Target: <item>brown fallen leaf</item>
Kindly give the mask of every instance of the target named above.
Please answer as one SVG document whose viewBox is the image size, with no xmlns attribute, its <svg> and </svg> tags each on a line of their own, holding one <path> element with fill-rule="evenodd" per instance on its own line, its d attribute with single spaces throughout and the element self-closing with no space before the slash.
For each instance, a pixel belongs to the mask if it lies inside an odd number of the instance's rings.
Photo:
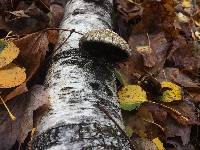
<svg viewBox="0 0 200 150">
<path fill-rule="evenodd" d="M 178 139 L 174 139 L 170 140 L 171 139 L 167 140 L 166 145 L 169 145 L 165 147 L 168 149 L 166 150 L 195 150 L 194 146 L 191 144 L 185 145 L 181 144 L 179 140 Z"/>
<path fill-rule="evenodd" d="M 51 17 L 50 19 L 49 26 L 52 27 L 59 27 L 60 22 L 61 22 L 64 15 L 64 7 L 56 3 L 52 3 L 50 6 Z"/>
<path fill-rule="evenodd" d="M 135 2 L 134 4 L 133 1 L 127 0 L 116 0 L 117 8 L 118 12 L 122 15 L 120 16 L 123 17 L 126 21 L 127 22 L 131 21 L 133 19 L 137 16 L 141 16 L 143 11 L 143 7 L 142 6 L 138 4 L 137 6 Z"/>
<path fill-rule="evenodd" d="M 165 123 L 166 130 L 165 134 L 168 141 L 169 138 L 169 140 L 173 138 L 176 139 L 180 139 L 181 143 L 179 144 L 186 145 L 188 144 L 190 140 L 190 136 L 191 128 L 190 126 L 184 126 L 179 124 L 174 120 L 172 118 L 168 117 Z"/>
<path fill-rule="evenodd" d="M 49 43 L 56 45 L 54 44 L 56 44 L 58 40 L 59 32 L 58 30 L 48 30 L 47 33 L 48 33 L 48 37 Z"/>
<path fill-rule="evenodd" d="M 144 65 L 147 67 L 151 67 L 155 66 L 156 61 L 155 63 L 156 58 L 154 52 L 150 46 L 146 45 L 142 46 L 136 46 L 137 53 L 138 51 L 143 57 L 144 61 Z"/>
<path fill-rule="evenodd" d="M 162 32 L 160 33 L 153 35 L 149 35 L 149 36 L 145 34 L 138 35 L 134 35 L 134 34 L 129 37 L 129 43 L 133 51 L 135 51 L 139 53 L 143 58 L 143 60 L 144 66 L 149 67 L 152 69 L 148 68 L 154 72 L 162 68 L 165 62 L 168 48 L 169 48 L 169 45 L 163 33 Z"/>
<path fill-rule="evenodd" d="M 14 41 L 21 51 L 17 59 L 17 63 L 18 62 L 21 64 L 25 64 L 23 65 L 26 69 L 27 67 L 27 80 L 28 80 L 34 75 L 44 59 L 47 51 L 48 51 L 48 44 L 49 44 L 46 32 L 40 31 L 42 32 L 38 32 L 31 34 L 28 35 L 15 41 Z"/>
<path fill-rule="evenodd" d="M 126 80 L 128 84 L 136 84 L 139 78 L 146 73 L 144 69 L 144 66 L 142 61 L 143 61 L 140 55 L 137 53 L 133 51 L 132 50 L 132 54 L 131 58 L 130 58 L 125 62 L 121 62 L 123 63 L 118 64 L 118 68 L 117 69 L 120 73 L 121 75 L 125 77 L 125 81 Z"/>
<path fill-rule="evenodd" d="M 173 42 L 172 48 L 168 56 L 168 60 L 174 63 L 174 66 L 180 68 L 180 69 L 188 71 L 194 73 L 198 73 L 198 71 L 200 68 L 200 63 L 199 58 L 200 60 L 200 54 L 196 49 L 194 44 L 190 42 L 190 44 L 188 44 L 185 38 L 180 36 L 178 36 Z"/>
<path fill-rule="evenodd" d="M 13 89 L 11 89 L 11 92 L 10 90 L 4 99 L 4 101 L 10 100 L 15 97 L 24 93 L 28 91 L 28 87 L 27 89 L 26 83 L 22 83 L 21 85 Z"/>
<path fill-rule="evenodd" d="M 196 112 L 194 104 L 189 100 L 184 99 L 182 102 L 176 103 L 172 103 L 168 106 L 174 109 L 180 113 L 181 113 L 181 116 L 183 116 L 187 118 L 189 120 L 186 120 L 172 112 L 173 111 L 168 111 L 168 112 L 176 121 L 182 125 L 186 126 L 187 125 L 199 125 L 200 123 L 199 119 L 198 121 L 198 116 Z"/>
<path fill-rule="evenodd" d="M 38 7 L 35 3 L 35 1 L 34 1 L 30 4 L 29 2 L 28 8 L 24 6 L 24 10 L 18 10 L 13 12 L 9 11 L 10 12 L 5 14 L 7 15 L 4 15 L 6 25 L 6 29 L 4 30 L 10 30 L 14 32 L 12 33 L 23 34 L 24 34 L 36 32 L 47 27 L 49 22 L 49 17 L 46 12 L 45 12 Z M 22 7 L 23 9 L 23 6 Z"/>
<path fill-rule="evenodd" d="M 143 109 L 144 108 L 148 110 L 148 112 L 150 112 L 152 116 L 154 121 L 162 125 L 163 126 L 167 117 L 167 112 L 161 107 L 158 106 L 160 105 L 156 105 L 152 103 L 146 103 L 143 105 Z"/>
<path fill-rule="evenodd" d="M 130 28 L 131 26 L 140 22 L 141 17 L 143 12 L 143 7 L 140 5 L 136 5 L 131 2 L 130 2 L 127 0 L 117 0 L 115 1 L 117 10 L 116 18 L 116 27 L 118 34 L 122 36 L 123 38 L 127 40 L 130 33 Z"/>
<path fill-rule="evenodd" d="M 48 108 L 49 104 L 48 97 L 49 99 L 49 96 L 47 92 L 45 90 L 44 86 L 40 85 L 34 85 L 31 89 L 26 98 L 27 100 L 28 98 L 29 102 L 25 109 L 24 114 L 25 114 L 21 121 L 21 132 L 17 139 L 19 142 L 23 142 L 26 137 L 28 133 L 33 127 L 33 120 L 37 120 L 39 118 L 34 118 L 33 115 L 33 111 L 38 111 L 41 113 L 37 116 L 35 117 L 40 117 L 39 115 L 41 115 L 43 111 L 44 111 Z"/>
<path fill-rule="evenodd" d="M 189 98 L 190 98 L 193 103 L 199 104 L 200 102 L 200 91 L 193 91 L 195 92 L 191 91 L 190 90 L 188 97 Z"/>
<path fill-rule="evenodd" d="M 164 81 L 166 80 L 174 82 L 182 86 L 183 87 L 193 89 L 198 89 L 200 88 L 199 83 L 193 81 L 190 77 L 179 70 L 178 68 L 166 67 L 166 69 L 165 67 L 156 78 L 160 81 Z"/>
<path fill-rule="evenodd" d="M 128 112 L 124 113 L 124 118 L 126 126 L 127 126 L 131 129 L 132 129 L 133 134 L 134 134 L 142 138 L 154 139 L 155 138 L 159 136 L 159 137 L 163 136 L 163 133 L 164 129 L 161 125 L 154 121 L 152 114 L 146 107 L 147 106 L 142 106 L 141 109 L 140 107 L 136 113 L 131 112 L 127 113 Z"/>
<path fill-rule="evenodd" d="M 47 108 L 49 104 L 48 99 L 48 95 L 44 89 L 44 87 L 40 85 L 35 85 L 30 91 L 27 95 L 24 94 L 8 102 L 9 107 L 14 115 L 18 118 L 14 121 L 10 120 L 6 110 L 1 106 L 0 109 L 0 137 L 0 150 L 10 149 L 15 143 L 17 139 L 18 143 L 22 143 L 26 137 L 28 133 L 33 127 L 33 112 L 36 111 Z"/>
<path fill-rule="evenodd" d="M 130 46 L 133 52 L 134 51 L 135 51 L 142 56 L 143 60 L 144 61 L 139 63 L 143 63 L 143 65 L 148 67 L 152 67 L 154 66 L 156 62 L 156 58 L 155 53 L 151 48 L 149 44 L 149 42 L 146 34 L 143 34 L 139 35 L 132 35 L 129 37 L 129 41 L 128 41 Z"/>
</svg>

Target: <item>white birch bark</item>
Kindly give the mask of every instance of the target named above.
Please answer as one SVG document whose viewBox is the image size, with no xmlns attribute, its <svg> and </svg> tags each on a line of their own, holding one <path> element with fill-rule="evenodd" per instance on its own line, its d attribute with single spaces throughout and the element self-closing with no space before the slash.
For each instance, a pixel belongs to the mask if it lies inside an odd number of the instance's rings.
<svg viewBox="0 0 200 150">
<path fill-rule="evenodd" d="M 106 62 L 106 60 L 93 58 L 80 50 L 78 44 L 81 35 L 73 32 L 72 34 L 66 43 L 53 55 L 52 62 L 45 81 L 46 90 L 48 91 L 51 106 L 38 123 L 37 126 L 37 133 L 34 138 L 33 143 L 33 149 L 66 150 L 93 149 L 124 149 L 126 150 L 131 149 L 128 140 L 121 130 L 116 125 L 104 112 L 100 110 L 97 104 L 99 103 L 106 109 L 121 128 L 123 128 L 122 119 L 117 100 L 116 91 L 115 78 L 112 65 Z M 112 0 L 70 0 L 66 5 L 64 18 L 61 24 L 60 28 L 74 29 L 79 32 L 85 33 L 94 29 L 104 29 L 112 27 Z M 58 45 L 69 36 L 70 32 L 61 32 Z"/>
</svg>

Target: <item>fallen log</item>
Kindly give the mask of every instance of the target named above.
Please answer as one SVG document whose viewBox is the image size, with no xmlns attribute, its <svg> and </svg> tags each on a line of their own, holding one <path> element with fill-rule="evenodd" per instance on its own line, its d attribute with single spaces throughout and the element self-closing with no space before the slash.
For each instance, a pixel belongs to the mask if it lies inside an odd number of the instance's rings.
<svg viewBox="0 0 200 150">
<path fill-rule="evenodd" d="M 33 140 L 33 149 L 54 149 L 58 150 L 99 149 L 131 149 L 130 143 L 123 131 L 124 127 L 122 122 L 122 118 L 117 99 L 115 78 L 113 66 L 108 60 L 101 57 L 95 57 L 86 51 L 79 48 L 79 40 L 83 35 L 81 34 L 96 29 L 112 29 L 112 0 L 71 0 L 67 2 L 65 9 L 65 14 L 62 22 L 60 28 L 71 30 L 69 31 L 61 31 L 59 41 L 56 49 L 52 57 L 52 62 L 48 70 L 45 82 L 46 91 L 49 93 L 49 97 L 50 105 L 49 109 L 41 118 L 37 123 L 37 131 Z"/>
</svg>

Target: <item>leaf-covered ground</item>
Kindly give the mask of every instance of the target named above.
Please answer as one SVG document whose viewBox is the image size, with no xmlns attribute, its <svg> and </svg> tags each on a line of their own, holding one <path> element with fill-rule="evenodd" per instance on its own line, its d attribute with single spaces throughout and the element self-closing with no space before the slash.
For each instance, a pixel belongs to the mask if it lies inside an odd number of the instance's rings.
<svg viewBox="0 0 200 150">
<path fill-rule="evenodd" d="M 132 143 L 137 150 L 147 149 L 187 150 L 200 149 L 200 132 L 199 128 L 200 122 L 200 31 L 200 2 L 192 0 L 114 0 L 115 5 L 114 20 L 115 31 L 128 42 L 132 51 L 132 56 L 126 61 L 118 64 L 116 71 L 119 101 L 122 110 L 127 136 L 129 136 Z M 0 0 L 0 96 L 1 100 L 0 113 L 0 150 L 31 147 L 31 139 L 34 132 L 34 118 L 43 112 L 48 106 L 47 96 L 42 85 L 47 68 L 51 57 L 52 51 L 57 41 L 59 31 L 70 31 L 67 29 L 59 29 L 59 24 L 63 16 L 64 10 L 64 1 L 56 0 L 11 0 Z M 71 32 L 77 32 L 72 29 Z"/>
<path fill-rule="evenodd" d="M 119 85 L 119 99 L 128 133 L 133 143 L 139 149 L 143 149 L 140 146 L 141 142 L 150 141 L 145 145 L 141 144 L 148 149 L 153 146 L 151 145 L 156 137 L 162 142 L 165 149 L 185 150 L 200 149 L 199 136 L 199 132 L 200 86 L 200 35 L 200 18 L 199 1 L 195 2 L 191 0 L 176 1 L 174 0 L 146 0 L 142 1 L 138 0 L 116 0 L 116 7 L 117 13 L 116 18 L 116 30 L 121 36 L 127 40 L 132 49 L 132 57 L 127 61 L 119 64 L 117 72 L 119 81 L 121 81 Z M 136 85 L 141 87 L 143 91 L 136 89 Z M 147 100 L 144 100 L 144 91 L 146 92 Z M 135 91 L 134 96 L 131 94 Z"/>
</svg>

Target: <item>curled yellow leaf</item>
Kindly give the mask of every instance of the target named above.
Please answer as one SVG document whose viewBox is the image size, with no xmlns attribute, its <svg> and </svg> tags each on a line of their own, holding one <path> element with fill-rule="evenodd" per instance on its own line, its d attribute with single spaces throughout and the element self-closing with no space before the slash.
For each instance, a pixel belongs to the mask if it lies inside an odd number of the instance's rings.
<svg viewBox="0 0 200 150">
<path fill-rule="evenodd" d="M 188 23 L 190 21 L 189 17 L 188 17 L 182 13 L 180 11 L 178 14 L 177 12 L 177 17 L 179 22 L 184 23 Z"/>
<path fill-rule="evenodd" d="M 152 141 L 156 146 L 158 150 L 165 150 L 165 147 L 164 149 L 163 144 L 158 137 L 156 139 L 155 137 Z"/>
<path fill-rule="evenodd" d="M 21 84 L 26 80 L 26 76 L 25 69 L 18 66 L 12 63 L 10 63 L 10 64 L 2 68 L 0 68 L 0 88 L 9 88 L 17 86 Z"/>
<path fill-rule="evenodd" d="M 196 26 L 200 27 L 200 11 L 194 15 L 193 18 Z"/>
<path fill-rule="evenodd" d="M 199 39 L 200 41 L 200 32 L 196 31 L 194 32 L 196 33 L 194 33 L 198 41 Z"/>
<path fill-rule="evenodd" d="M 182 5 L 184 8 L 188 8 L 192 7 L 192 5 L 191 0 L 183 0 Z"/>
<path fill-rule="evenodd" d="M 131 111 L 131 110 L 135 109 L 140 106 L 143 102 L 147 101 L 147 97 L 146 93 L 140 86 L 136 85 L 128 85 L 123 87 L 118 91 L 118 93 L 120 106 L 122 109 Z"/>
<path fill-rule="evenodd" d="M 166 102 L 171 102 L 177 100 L 181 100 L 182 98 L 182 94 L 181 87 L 171 82 L 165 81 L 164 80 L 161 84 L 161 86 L 164 90 L 164 88 L 169 88 L 169 90 L 167 89 L 166 91 L 165 89 L 161 97 L 161 101 Z"/>
<path fill-rule="evenodd" d="M 1 40 L 3 44 L 4 42 L 5 46 L 0 52 L 0 68 L 1 68 L 9 64 L 18 56 L 19 52 L 18 46 L 17 48 L 16 45 L 12 42 L 6 42 L 2 40 Z"/>
</svg>

